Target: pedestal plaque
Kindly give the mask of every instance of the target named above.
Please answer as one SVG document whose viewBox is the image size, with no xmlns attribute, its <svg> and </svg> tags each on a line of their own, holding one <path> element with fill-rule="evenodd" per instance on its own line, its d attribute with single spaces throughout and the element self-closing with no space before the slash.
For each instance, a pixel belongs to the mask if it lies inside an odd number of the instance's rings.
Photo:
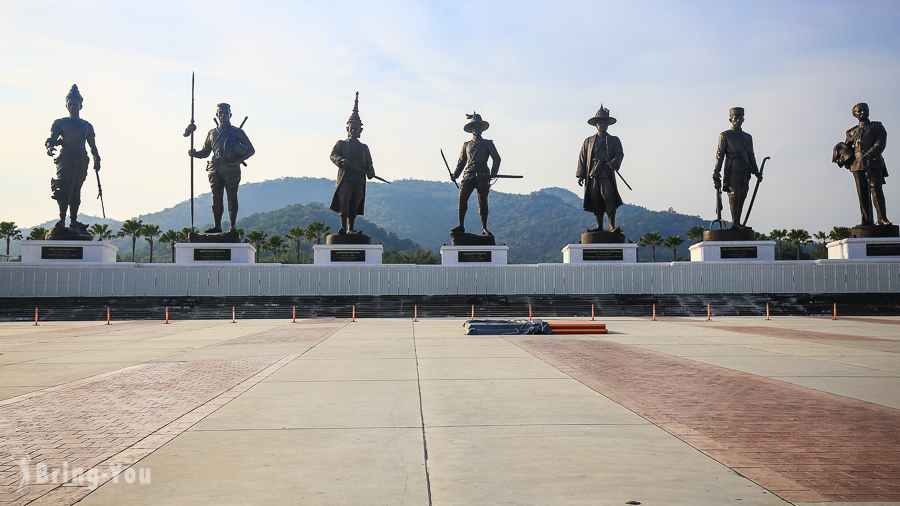
<svg viewBox="0 0 900 506">
<path fill-rule="evenodd" d="M 382 265 L 383 246 L 379 244 L 326 244 L 324 245 L 314 245 L 314 264 L 335 265 Z"/>
<path fill-rule="evenodd" d="M 692 262 L 702 261 L 729 262 L 770 262 L 775 260 L 775 241 L 703 241 L 689 247 Z"/>
<path fill-rule="evenodd" d="M 27 240 L 21 242 L 22 252 L 22 263 L 115 263 L 117 247 L 109 243 L 98 241 L 86 241 L 78 240 L 68 241 L 46 240 L 35 241 Z"/>
<path fill-rule="evenodd" d="M 900 237 L 889 237 L 881 238 L 873 237 L 871 238 L 851 238 L 826 244 L 829 259 L 883 261 L 900 261 Z"/>
<path fill-rule="evenodd" d="M 442 265 L 507 265 L 507 258 L 508 246 L 502 245 L 481 245 L 452 246 L 444 245 L 441 249 Z"/>
<path fill-rule="evenodd" d="M 255 263 L 255 257 L 256 249 L 252 245 L 244 243 L 176 243 L 175 248 L 175 263 L 180 264 L 250 264 Z"/>
<path fill-rule="evenodd" d="M 637 263 L 637 245 L 625 243 L 593 243 L 591 244 L 569 244 L 562 250 L 563 258 L 563 263 L 571 263 L 578 264 L 583 263 L 588 264 Z"/>
</svg>

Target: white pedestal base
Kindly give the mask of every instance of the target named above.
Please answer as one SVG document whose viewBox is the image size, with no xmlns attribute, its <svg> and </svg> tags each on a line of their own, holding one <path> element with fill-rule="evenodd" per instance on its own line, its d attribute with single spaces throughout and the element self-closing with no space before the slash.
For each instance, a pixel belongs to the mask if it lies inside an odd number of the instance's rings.
<svg viewBox="0 0 900 506">
<path fill-rule="evenodd" d="M 689 247 L 692 262 L 702 261 L 746 263 L 751 262 L 773 262 L 775 258 L 775 241 L 703 241 Z"/>
<path fill-rule="evenodd" d="M 563 248 L 562 252 L 563 256 L 563 263 L 581 264 L 582 263 L 591 264 L 595 263 L 604 264 L 637 263 L 637 245 L 628 243 L 598 243 L 596 244 L 570 244 Z"/>
<path fill-rule="evenodd" d="M 829 259 L 854 260 L 877 261 L 900 261 L 900 238 L 850 238 L 826 244 Z"/>
<path fill-rule="evenodd" d="M 382 265 L 383 245 L 379 244 L 338 244 L 336 245 L 314 245 L 314 264 L 319 265 Z"/>
<path fill-rule="evenodd" d="M 176 243 L 175 248 L 175 263 L 180 264 L 254 264 L 256 249 L 252 245 L 244 243 Z"/>
<path fill-rule="evenodd" d="M 442 265 L 507 265 L 507 260 L 508 246 L 502 245 L 482 245 L 460 246 L 446 246 L 441 247 Z"/>
<path fill-rule="evenodd" d="M 21 258 L 22 263 L 116 263 L 117 247 L 109 243 L 98 241 L 70 241 L 26 240 L 21 242 L 22 253 Z"/>
</svg>

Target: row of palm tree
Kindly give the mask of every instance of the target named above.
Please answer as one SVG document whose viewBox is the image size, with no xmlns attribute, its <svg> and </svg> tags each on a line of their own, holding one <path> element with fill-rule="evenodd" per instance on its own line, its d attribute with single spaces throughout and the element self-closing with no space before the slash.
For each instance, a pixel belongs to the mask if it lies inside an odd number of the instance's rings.
<svg viewBox="0 0 900 506">
<path fill-rule="evenodd" d="M 830 241 L 836 241 L 849 238 L 851 234 L 851 227 L 836 226 L 829 232 L 819 231 L 812 235 L 804 229 L 775 229 L 767 235 L 756 232 L 756 240 L 772 240 L 777 242 L 777 252 L 776 259 L 783 259 L 782 250 L 782 243 L 787 242 L 796 246 L 797 258 L 799 260 L 803 248 L 815 240 L 819 243 L 822 256 L 825 257 L 826 243 Z M 683 243 L 684 239 L 680 236 L 670 236 L 664 239 L 658 232 L 647 232 L 640 238 L 638 245 L 642 247 L 651 247 L 652 262 L 656 262 L 655 248 L 659 246 L 671 247 L 673 251 L 673 259 L 677 259 L 677 247 Z M 703 226 L 694 226 L 686 232 L 687 238 L 697 243 L 703 241 L 703 235 L 705 230 Z"/>
<path fill-rule="evenodd" d="M 252 231 L 245 236 L 244 241 L 252 245 L 256 248 L 256 261 L 259 262 L 261 251 L 267 251 L 272 252 L 273 261 L 277 258 L 279 253 L 288 248 L 288 241 L 293 241 L 295 245 L 297 263 L 301 263 L 301 253 L 300 255 L 301 242 L 311 242 L 315 241 L 316 244 L 321 244 L 322 239 L 330 233 L 331 227 L 326 225 L 322 222 L 316 221 L 305 227 L 292 227 L 284 237 L 277 235 L 269 236 L 265 231 Z"/>
</svg>

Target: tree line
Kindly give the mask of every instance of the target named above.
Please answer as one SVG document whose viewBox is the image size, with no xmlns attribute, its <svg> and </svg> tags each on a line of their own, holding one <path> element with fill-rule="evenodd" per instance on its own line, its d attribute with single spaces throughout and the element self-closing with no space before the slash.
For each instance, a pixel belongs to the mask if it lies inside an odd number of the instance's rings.
<svg viewBox="0 0 900 506">
<path fill-rule="evenodd" d="M 253 245 L 256 249 L 256 262 L 313 263 L 312 254 L 306 255 L 301 254 L 301 244 L 305 242 L 320 244 L 332 229 L 320 221 L 315 221 L 305 227 L 299 226 L 290 228 L 287 234 L 283 236 L 256 230 L 246 232 L 244 228 L 237 228 L 241 241 Z M 149 262 L 153 264 L 154 248 L 156 243 L 167 244 L 171 249 L 171 262 L 175 262 L 176 256 L 175 244 L 188 242 L 192 231 L 189 226 L 178 231 L 172 230 L 162 231 L 159 225 L 144 223 L 139 219 L 131 219 L 124 222 L 116 233 L 106 224 L 95 223 L 88 228 L 88 232 L 99 241 L 108 241 L 114 238 L 122 238 L 131 239 L 131 259 L 135 259 L 135 253 L 139 239 L 144 239 L 150 246 Z M 384 251 L 383 263 L 401 263 L 436 264 L 440 263 L 440 256 L 429 250 L 416 248 L 406 251 Z M 11 240 L 23 240 L 22 229 L 17 227 L 14 222 L 0 222 L 0 238 L 6 239 L 6 254 L 9 255 Z M 34 227 L 25 240 L 44 240 L 49 230 L 43 227 Z M 272 253 L 268 259 L 260 253 L 264 252 Z"/>
</svg>

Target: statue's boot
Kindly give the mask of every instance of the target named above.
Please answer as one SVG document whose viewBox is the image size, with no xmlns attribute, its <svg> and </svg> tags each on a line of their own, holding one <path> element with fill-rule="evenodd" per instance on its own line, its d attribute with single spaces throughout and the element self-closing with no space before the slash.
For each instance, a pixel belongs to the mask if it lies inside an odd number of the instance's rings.
<svg viewBox="0 0 900 506">
<path fill-rule="evenodd" d="M 486 228 L 483 228 L 482 231 L 482 235 L 485 236 L 490 236 L 494 235 Z"/>
<path fill-rule="evenodd" d="M 232 225 L 229 229 L 229 232 L 234 232 L 234 233 L 238 232 L 236 227 Z"/>
<path fill-rule="evenodd" d="M 346 228 L 343 227 L 338 230 L 337 234 L 342 235 L 346 234 L 347 232 Z"/>
<path fill-rule="evenodd" d="M 73 218 L 71 220 L 70 218 L 70 223 L 69 228 L 87 229 L 88 227 L 87 225 L 80 222 L 79 222 Z"/>
<path fill-rule="evenodd" d="M 613 233 L 620 232 L 621 232 L 621 228 L 617 227 L 615 224 L 615 212 L 611 213 L 608 213 L 608 218 L 610 223 L 610 227 L 609 232 Z"/>
<path fill-rule="evenodd" d="M 746 228 L 740 224 L 741 221 L 742 207 L 741 203 L 736 202 L 737 199 L 734 196 L 730 195 L 730 206 L 731 214 L 733 218 L 731 229 L 741 229 Z"/>
<path fill-rule="evenodd" d="M 886 210 L 885 199 L 883 191 L 877 191 L 874 200 L 874 205 L 879 225 L 893 225 L 888 219 L 886 215 Z"/>
<path fill-rule="evenodd" d="M 221 226 L 215 226 L 203 232 L 209 234 L 218 233 L 222 233 L 222 231 Z"/>
<path fill-rule="evenodd" d="M 65 225 L 65 219 L 63 218 L 59 220 L 55 225 L 56 228 L 66 228 Z"/>
<path fill-rule="evenodd" d="M 465 232 L 465 230 L 464 226 L 460 225 L 451 229 L 451 233 L 461 233 Z"/>
</svg>

